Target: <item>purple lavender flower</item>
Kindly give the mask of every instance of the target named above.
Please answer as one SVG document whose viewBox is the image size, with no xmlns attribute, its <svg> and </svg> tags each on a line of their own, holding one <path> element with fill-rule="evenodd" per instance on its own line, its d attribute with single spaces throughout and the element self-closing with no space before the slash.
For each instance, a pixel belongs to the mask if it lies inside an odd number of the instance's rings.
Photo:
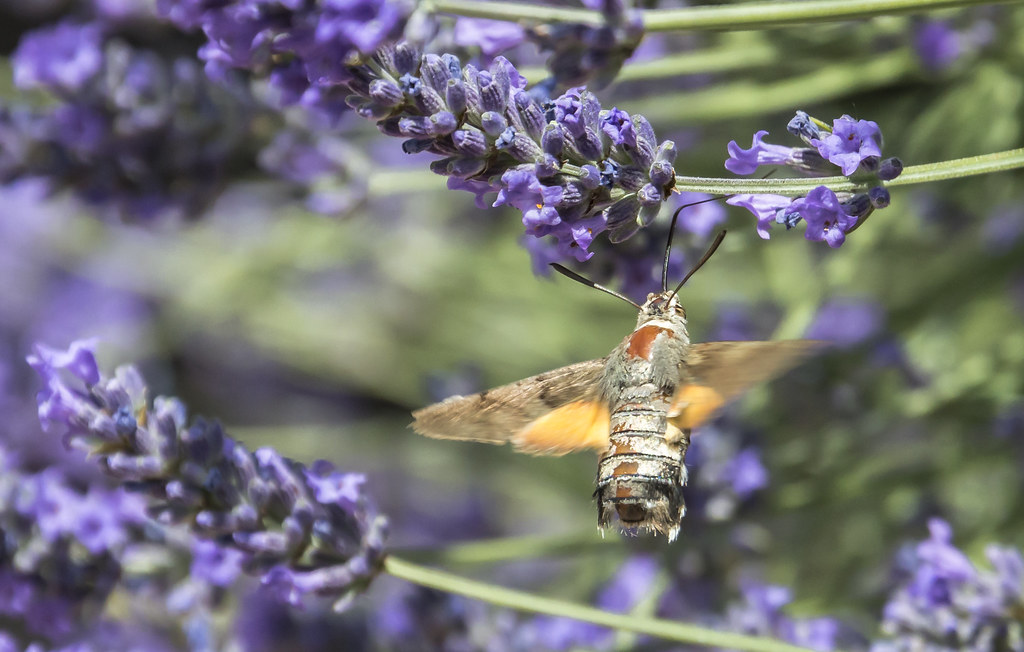
<svg viewBox="0 0 1024 652">
<path fill-rule="evenodd" d="M 761 165 L 783 165 L 795 167 L 799 165 L 806 151 L 796 148 L 764 143 L 763 139 L 769 132 L 765 130 L 759 130 L 754 134 L 751 147 L 745 151 L 734 139 L 728 143 L 727 148 L 730 156 L 725 163 L 725 168 L 736 174 L 745 175 L 753 174 Z"/>
<path fill-rule="evenodd" d="M 774 223 L 785 223 L 785 212 L 792 204 L 794 200 L 784 196 L 769 194 L 737 194 L 725 200 L 727 204 L 745 208 L 757 217 L 757 231 L 759 236 L 764 239 L 770 239 L 769 228 Z"/>
<path fill-rule="evenodd" d="M 825 186 L 818 186 L 805 197 L 797 199 L 787 208 L 787 212 L 799 214 L 807 223 L 805 234 L 806 239 L 814 241 L 826 241 L 829 246 L 833 248 L 841 246 L 845 240 L 846 232 L 856 224 L 857 220 L 855 216 L 847 214 L 835 193 Z"/>
<path fill-rule="evenodd" d="M 791 228 L 804 219 L 807 223 L 805 236 L 808 240 L 825 242 L 832 248 L 842 246 L 847 234 L 864 223 L 874 210 L 884 208 L 889 205 L 889 192 L 880 184 L 898 177 L 903 165 L 897 158 L 880 159 L 881 134 L 877 123 L 863 120 L 855 121 L 847 114 L 835 120 L 831 128 L 799 110 L 786 128 L 814 148 L 795 148 L 763 143 L 767 131 L 756 131 L 750 149 L 745 150 L 732 140 L 728 146 L 729 155 L 724 167 L 738 174 L 752 174 L 762 165 L 783 165 L 805 175 L 818 176 L 830 174 L 837 166 L 842 174 L 848 176 L 861 171 L 859 179 L 867 179 L 867 185 L 860 191 L 837 194 L 825 186 L 818 186 L 805 197 L 793 198 L 768 194 L 750 194 L 736 195 L 728 199 L 727 203 L 747 208 L 757 219 L 757 232 L 763 238 L 769 238 L 769 228 L 773 222 Z"/>
<path fill-rule="evenodd" d="M 581 89 L 571 89 L 545 108 L 526 88 L 526 81 L 509 62 L 498 56 L 487 71 L 461 65 L 453 56 L 420 55 L 405 43 L 378 52 L 376 68 L 360 67 L 353 73 L 364 81 L 352 86 L 363 99 L 351 101 L 360 114 L 376 120 L 383 133 L 407 138 L 406 151 L 430 151 L 444 157 L 430 165 L 435 172 L 460 180 L 448 185 L 473 191 L 480 200 L 490 189 L 499 192 L 494 206 L 511 205 L 521 210 L 528 235 L 553 237 L 561 258 L 589 259 L 592 239 L 606 229 L 612 242 L 624 241 L 653 220 L 675 183 L 674 160 L 677 152 L 671 140 L 658 144 L 650 124 L 643 118 L 616 110 L 604 112 L 595 96 Z"/>
<path fill-rule="evenodd" d="M 866 159 L 881 156 L 880 141 L 882 136 L 876 122 L 864 120 L 855 120 L 847 114 L 833 121 L 833 131 L 822 139 L 815 139 L 811 141 L 823 158 L 840 167 L 843 175 L 851 176 Z"/>
<path fill-rule="evenodd" d="M 1014 548 L 991 545 L 985 550 L 992 570 L 978 569 L 952 542 L 952 530 L 947 522 L 932 518 L 928 524 L 931 537 L 916 546 L 910 564 L 910 577 L 897 588 L 884 608 L 882 629 L 887 638 L 875 642 L 871 650 L 879 652 L 919 649 L 952 650 L 979 650 L 1012 649 L 1022 636 L 1019 614 L 1024 601 L 1024 557 Z"/>
<path fill-rule="evenodd" d="M 69 446 L 85 449 L 108 475 L 145 489 L 152 501 L 151 511 L 161 523 L 189 522 L 199 536 L 215 540 L 244 554 L 246 569 L 264 571 L 264 583 L 289 602 L 300 603 L 308 594 L 329 595 L 341 605 L 352 592 L 366 585 L 380 568 L 387 519 L 377 515 L 361 489 L 362 479 L 338 472 L 325 461 L 307 469 L 267 448 L 252 453 L 223 433 L 219 425 L 199 419 L 187 427 L 185 408 L 177 399 L 158 397 L 151 406 L 147 405 L 145 381 L 133 367 L 120 367 L 112 379 L 97 377 L 90 343 L 76 342 L 67 354 L 40 345 L 29 361 L 46 385 L 38 396 L 40 419 L 47 431 L 62 433 Z"/>
</svg>

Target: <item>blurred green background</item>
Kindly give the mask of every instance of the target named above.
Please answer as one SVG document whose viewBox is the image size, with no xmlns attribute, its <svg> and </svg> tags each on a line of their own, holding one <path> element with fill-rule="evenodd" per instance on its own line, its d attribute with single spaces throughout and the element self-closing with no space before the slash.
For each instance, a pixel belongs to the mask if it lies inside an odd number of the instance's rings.
<svg viewBox="0 0 1024 652">
<path fill-rule="evenodd" d="M 597 460 L 589 453 L 550 459 L 515 454 L 510 448 L 422 439 L 408 429 L 409 412 L 432 401 L 429 378 L 479 375 L 478 390 L 607 353 L 634 327 L 635 312 L 620 302 L 562 278 L 536 278 L 531 271 L 516 210 L 477 210 L 469 193 L 453 192 L 427 170 L 428 157 L 407 157 L 368 126 L 354 121 L 344 127 L 373 160 L 368 201 L 344 220 L 305 213 L 278 182 L 254 179 L 229 187 L 208 217 L 194 223 L 129 226 L 89 219 L 65 200 L 0 208 L 7 223 L 36 223 L 5 282 L 37 298 L 51 292 L 55 275 L 142 298 L 146 317 L 124 323 L 82 306 L 83 322 L 99 334 L 104 365 L 139 361 L 157 393 L 177 393 L 195 413 L 222 419 L 230 433 L 252 447 L 267 445 L 305 462 L 322 457 L 370 476 L 369 489 L 394 522 L 393 548 L 471 575 L 504 555 L 559 557 L 552 570 L 498 578 L 566 597 L 583 598 L 629 554 L 644 550 L 664 557 L 667 574 L 711 563 L 729 576 L 755 569 L 765 579 L 794 587 L 794 613 L 843 615 L 870 632 L 888 586 L 890 563 L 903 541 L 923 538 L 928 515 L 950 519 L 960 545 L 977 559 L 986 542 L 1024 543 L 1021 479 L 1024 456 L 1024 176 L 1019 172 L 893 190 L 892 206 L 877 213 L 837 251 L 781 229 L 761 241 L 749 214 L 729 207 L 723 248 L 682 292 L 695 342 L 713 338 L 723 310 L 739 307 L 771 338 L 801 338 L 829 301 L 854 301 L 879 308 L 879 325 L 856 344 L 835 347 L 771 384 L 756 389 L 730 411 L 724 426 L 754 432 L 771 482 L 727 519 L 688 517 L 678 542 L 597 534 L 592 493 Z M 877 121 L 885 136 L 884 153 L 914 165 L 1024 146 L 1024 11 L 1004 8 L 948 15 L 965 29 L 986 20 L 994 36 L 940 73 L 923 70 L 909 47 L 915 17 L 757 33 L 689 35 L 686 48 L 733 52 L 733 63 L 694 69 L 691 76 L 620 82 L 598 93 L 604 105 L 648 115 L 658 134 L 680 142 L 679 174 L 721 177 L 729 139 L 745 146 L 755 129 L 769 129 L 771 142 L 795 145 L 784 126 L 796 108 L 827 121 L 842 114 Z M 509 549 L 443 545 L 506 536 L 529 537 Z M 683 238 L 680 247 L 695 252 L 704 244 Z M 40 332 L 26 327 L 22 349 Z"/>
</svg>

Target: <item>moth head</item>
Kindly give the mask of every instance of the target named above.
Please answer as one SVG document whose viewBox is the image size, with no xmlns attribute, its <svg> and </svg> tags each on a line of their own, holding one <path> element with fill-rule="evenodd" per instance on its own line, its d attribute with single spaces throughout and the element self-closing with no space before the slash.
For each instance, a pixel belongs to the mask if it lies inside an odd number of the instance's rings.
<svg viewBox="0 0 1024 652">
<path fill-rule="evenodd" d="M 649 293 L 646 302 L 641 306 L 637 325 L 653 319 L 658 319 L 666 321 L 686 323 L 686 310 L 680 302 L 676 292 Z"/>
</svg>

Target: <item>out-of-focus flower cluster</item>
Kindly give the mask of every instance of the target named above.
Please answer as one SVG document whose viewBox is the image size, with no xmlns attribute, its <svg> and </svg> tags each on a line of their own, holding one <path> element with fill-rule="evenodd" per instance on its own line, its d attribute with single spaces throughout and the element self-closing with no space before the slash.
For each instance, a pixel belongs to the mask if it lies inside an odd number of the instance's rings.
<svg viewBox="0 0 1024 652">
<path fill-rule="evenodd" d="M 48 433 L 62 437 L 68 446 L 88 452 L 105 473 L 146 493 L 151 498 L 150 513 L 162 524 L 190 523 L 196 535 L 242 552 L 242 563 L 249 571 L 262 573 L 263 583 L 290 602 L 298 604 L 310 594 L 331 596 L 340 608 L 353 592 L 365 587 L 379 570 L 387 527 L 386 517 L 378 515 L 363 490 L 365 476 L 338 472 L 327 462 L 320 461 L 307 468 L 266 448 L 252 452 L 223 433 L 219 424 L 199 419 L 188 425 L 185 406 L 175 398 L 158 397 L 151 406 L 147 402 L 145 381 L 134 367 L 120 367 L 112 378 L 101 377 L 90 342 L 78 341 L 65 352 L 39 345 L 29 360 L 46 385 L 39 395 L 39 417 Z"/>
<path fill-rule="evenodd" d="M 803 221 L 806 225 L 805 238 L 814 241 L 824 241 L 832 248 L 841 246 L 849 233 L 861 225 L 874 210 L 889 206 L 890 196 L 882 183 L 898 177 L 904 167 L 898 158 L 881 158 L 881 132 L 876 122 L 864 120 L 855 120 L 846 114 L 835 120 L 831 127 L 799 110 L 786 128 L 809 146 L 800 148 L 769 144 L 762 141 L 769 132 L 762 130 L 755 133 L 751 147 L 745 150 L 732 140 L 728 146 L 730 156 L 724 167 L 737 174 L 750 175 L 764 165 L 783 166 L 807 176 L 826 176 L 838 172 L 865 186 L 863 191 L 837 193 L 825 186 L 819 186 L 803 197 L 796 198 L 773 194 L 739 194 L 728 198 L 727 203 L 745 208 L 756 216 L 758 235 L 767 240 L 772 224 L 784 224 L 788 230 Z"/>
<path fill-rule="evenodd" d="M 87 22 L 64 22 L 25 34 L 12 58 L 14 81 L 20 89 L 43 91 L 57 101 L 40 107 L 0 106 L 0 183 L 27 177 L 45 178 L 53 191 L 69 189 L 86 202 L 125 219 L 146 218 L 166 212 L 193 217 L 208 207 L 234 172 L 253 158 L 251 137 L 258 112 L 245 85 L 229 80 L 217 85 L 208 80 L 197 63 L 183 52 L 176 55 L 131 44 L 117 35 L 113 27 L 101 21 Z"/>
<path fill-rule="evenodd" d="M 901 571 L 905 577 L 886 605 L 883 614 L 882 629 L 887 638 L 872 645 L 872 652 L 908 652 L 919 649 L 940 652 L 958 650 L 983 651 L 1024 649 L 1024 560 L 1018 548 L 991 544 L 984 550 L 991 569 L 978 568 L 953 544 L 951 525 L 940 519 L 931 519 L 928 524 L 930 538 L 918 544 L 904 556 Z"/>
</svg>

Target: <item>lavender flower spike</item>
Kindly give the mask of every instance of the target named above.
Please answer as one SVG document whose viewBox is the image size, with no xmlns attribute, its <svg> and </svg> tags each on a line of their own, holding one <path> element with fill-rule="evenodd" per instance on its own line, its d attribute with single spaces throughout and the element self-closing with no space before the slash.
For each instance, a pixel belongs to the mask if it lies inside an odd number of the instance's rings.
<svg viewBox="0 0 1024 652">
<path fill-rule="evenodd" d="M 133 366 L 120 367 L 112 378 L 98 377 L 92 343 L 76 341 L 67 354 L 39 345 L 28 359 L 46 385 L 38 396 L 40 420 L 47 431 L 62 433 L 68 446 L 85 449 L 107 474 L 149 494 L 151 515 L 163 523 L 189 523 L 197 535 L 243 552 L 245 569 L 263 574 L 263 581 L 294 604 L 310 594 L 331 596 L 339 608 L 356 591 L 366 586 L 381 568 L 387 519 L 379 515 L 363 491 L 364 476 L 337 472 L 328 462 L 318 462 L 308 468 L 265 448 L 253 453 L 226 435 L 218 423 L 197 419 L 187 426 L 185 406 L 175 398 L 159 397 L 149 406 L 144 379 Z"/>
</svg>

